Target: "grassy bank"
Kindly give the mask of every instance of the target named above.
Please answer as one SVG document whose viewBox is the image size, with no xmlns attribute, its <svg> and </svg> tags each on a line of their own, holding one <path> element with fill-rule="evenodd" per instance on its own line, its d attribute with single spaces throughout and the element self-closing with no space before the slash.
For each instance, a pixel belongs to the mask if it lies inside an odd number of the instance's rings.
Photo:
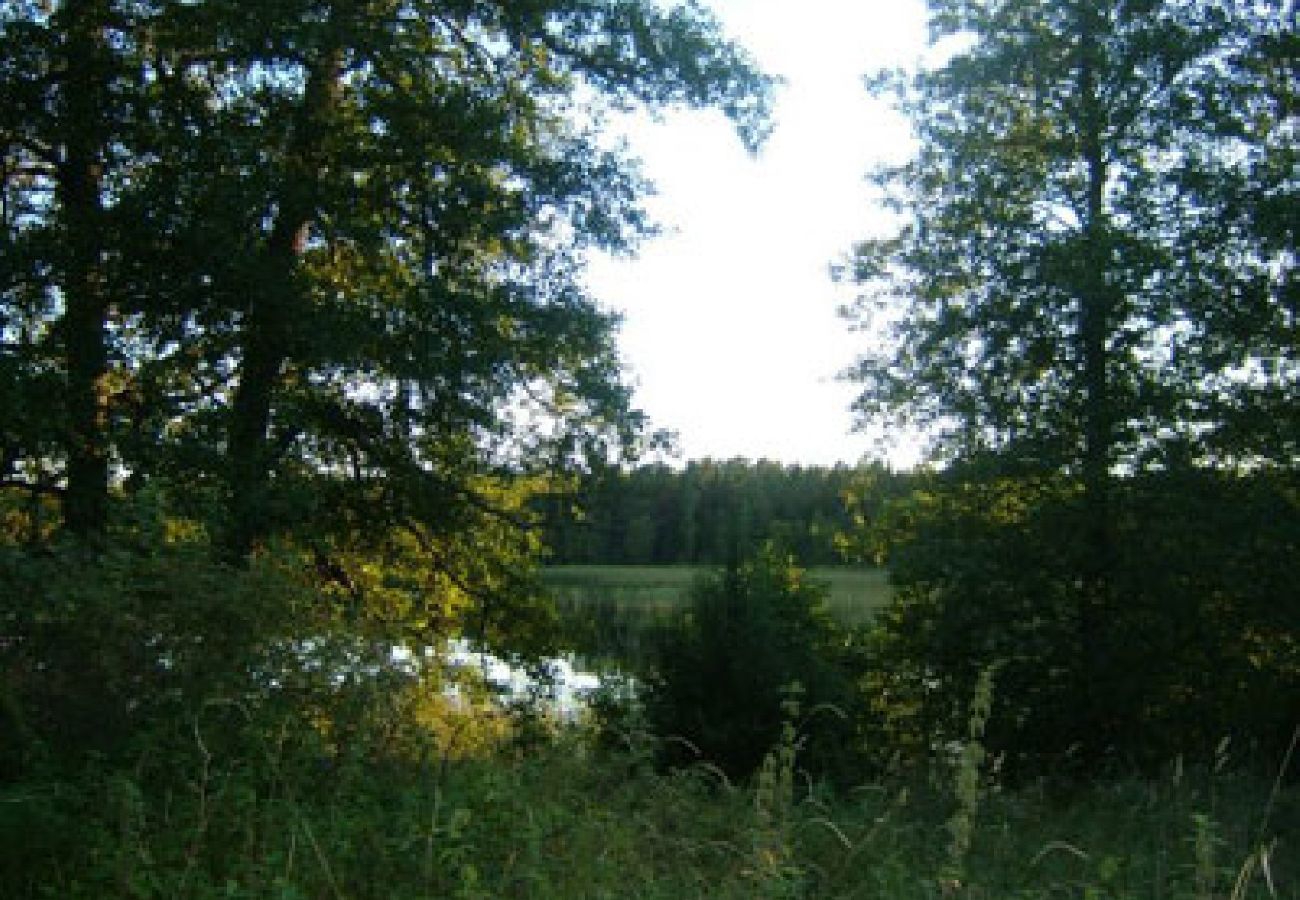
<svg viewBox="0 0 1300 900">
<path fill-rule="evenodd" d="M 1011 793 L 985 777 L 977 793 L 951 788 L 956 776 L 925 782 L 875 782 L 835 796 L 806 789 L 795 757 L 778 752 L 752 786 L 729 785 L 705 764 L 675 775 L 656 775 L 637 765 L 634 756 L 600 756 L 574 735 L 539 751 L 443 765 L 346 764 L 325 776 L 283 760 L 273 772 L 263 762 L 208 757 L 195 745 L 187 789 L 155 791 L 144 770 L 105 773 L 80 783 L 29 784 L 0 798 L 1 885 L 7 897 L 394 898 L 883 898 L 1108 898 L 1130 900 L 1299 897 L 1300 798 L 1268 780 L 1172 770 L 1159 780 L 1101 783 L 1061 793 L 1041 785 Z"/>
</svg>

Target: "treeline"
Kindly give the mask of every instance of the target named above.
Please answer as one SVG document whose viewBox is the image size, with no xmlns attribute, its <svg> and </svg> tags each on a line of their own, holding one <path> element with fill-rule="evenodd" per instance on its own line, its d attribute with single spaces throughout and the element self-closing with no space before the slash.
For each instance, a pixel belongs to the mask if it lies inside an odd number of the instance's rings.
<svg viewBox="0 0 1300 900">
<path fill-rule="evenodd" d="M 724 565 L 745 556 L 760 543 L 773 541 L 805 565 L 831 565 L 844 560 L 840 545 L 856 520 L 848 499 L 868 483 L 900 493 L 906 489 L 907 476 L 893 473 L 881 464 L 825 467 L 791 465 L 738 458 L 724 461 L 692 460 L 680 469 L 657 464 L 587 476 L 572 497 L 546 497 L 544 504 L 544 542 L 555 564 L 699 564 Z"/>
</svg>

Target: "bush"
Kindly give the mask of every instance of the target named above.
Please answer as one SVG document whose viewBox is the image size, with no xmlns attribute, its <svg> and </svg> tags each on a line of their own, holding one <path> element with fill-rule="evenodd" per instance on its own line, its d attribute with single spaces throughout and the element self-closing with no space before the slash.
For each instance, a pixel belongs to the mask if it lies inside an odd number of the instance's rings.
<svg viewBox="0 0 1300 900">
<path fill-rule="evenodd" d="M 294 639 L 306 625 L 304 611 L 310 607 L 310 593 L 287 569 L 268 558 L 243 571 L 213 561 L 203 544 L 182 542 L 144 547 L 122 542 L 95 554 L 75 545 L 47 547 L 38 552 L 0 546 L 0 581 L 9 593 L 0 614 L 0 697 L 0 782 L 21 777 L 37 764 L 74 769 L 89 760 L 141 760 L 142 755 L 165 758 L 169 739 L 189 740 L 194 718 L 218 714 L 206 706 L 219 700 L 244 722 L 255 709 L 286 699 L 286 691 L 271 691 L 268 684 L 294 660 Z"/>
<path fill-rule="evenodd" d="M 1300 552 L 1295 491 L 1281 479 L 1185 472 L 1135 477 L 1117 483 L 1112 497 L 1113 543 L 1101 613 L 1085 648 L 1079 613 L 1085 601 L 1085 519 L 1077 489 L 1064 477 L 943 478 L 896 505 L 879 527 L 889 544 L 895 602 L 878 618 L 872 637 L 868 692 L 884 731 L 878 745 L 920 761 L 964 735 L 966 702 L 982 668 L 998 665 L 998 701 L 984 741 L 1012 776 L 1097 768 L 1154 769 L 1179 756 L 1210 762 L 1225 737 L 1240 754 L 1246 748 L 1266 766 L 1275 764 L 1300 714 L 1300 650 L 1294 623 L 1300 620 L 1300 591 L 1281 563 Z"/>
<path fill-rule="evenodd" d="M 827 587 L 811 580 L 787 558 L 768 546 L 753 558 L 696 584 L 684 619 L 659 631 L 646 704 L 647 725 L 664 741 L 663 762 L 672 765 L 698 759 L 717 765 L 731 777 L 751 775 L 781 736 L 788 701 L 796 699 L 804 717 L 797 723 L 804 741 L 800 758 L 805 766 L 827 775 L 848 770 L 852 755 L 849 715 L 855 705 L 851 660 L 853 637 L 837 626 L 826 609 Z"/>
</svg>

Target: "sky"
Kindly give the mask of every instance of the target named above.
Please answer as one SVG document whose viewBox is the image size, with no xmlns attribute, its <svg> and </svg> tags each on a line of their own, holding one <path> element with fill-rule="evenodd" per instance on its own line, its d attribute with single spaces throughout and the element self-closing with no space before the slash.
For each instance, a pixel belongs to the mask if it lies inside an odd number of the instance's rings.
<svg viewBox="0 0 1300 900">
<path fill-rule="evenodd" d="M 828 271 L 859 239 L 888 228 L 888 219 L 873 201 L 865 174 L 880 160 L 903 160 L 912 147 L 907 126 L 885 103 L 866 94 L 862 76 L 876 68 L 914 65 L 924 52 L 924 8 L 921 0 L 708 0 L 730 36 L 750 50 L 764 70 L 787 80 L 777 95 L 774 132 L 757 157 L 747 154 L 728 122 L 717 112 L 677 112 L 656 123 L 642 117 L 627 123 L 627 138 L 658 190 L 647 206 L 666 232 L 643 246 L 635 259 L 594 258 L 588 284 L 603 303 L 625 316 L 619 342 L 636 391 L 635 404 L 649 415 L 654 427 L 675 430 L 682 459 L 743 457 L 809 465 L 851 464 L 866 456 L 906 466 L 916 461 L 914 440 L 885 453 L 873 434 L 852 433 L 854 388 L 835 377 L 852 363 L 865 337 L 853 334 L 836 310 L 855 296 L 851 285 L 835 285 Z"/>
</svg>

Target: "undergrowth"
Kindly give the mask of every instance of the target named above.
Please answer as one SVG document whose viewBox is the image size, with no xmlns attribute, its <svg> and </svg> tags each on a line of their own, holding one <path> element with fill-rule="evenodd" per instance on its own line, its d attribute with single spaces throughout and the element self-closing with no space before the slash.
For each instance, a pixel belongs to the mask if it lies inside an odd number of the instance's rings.
<svg viewBox="0 0 1300 900">
<path fill-rule="evenodd" d="M 1300 898 L 1300 799 L 1294 787 L 1242 775 L 1174 766 L 1165 777 L 1064 788 L 1045 782 L 1001 791 L 974 754 L 962 754 L 947 777 L 876 782 L 837 793 L 808 782 L 799 769 L 800 734 L 789 723 L 752 782 L 738 785 L 706 763 L 659 774 L 630 755 L 595 749 L 581 731 L 561 733 L 545 746 L 453 761 L 323 760 L 284 757 L 274 746 L 257 755 L 216 757 L 198 737 L 165 767 L 186 777 L 165 778 L 151 761 L 11 784 L 0 794 L 0 894 L 6 897 L 383 898 L 981 897 L 1050 898 Z"/>
<path fill-rule="evenodd" d="M 382 641 L 360 642 L 316 612 L 311 593 L 274 565 L 238 571 L 204 567 L 201 555 L 178 547 L 154 554 L 106 557 L 97 582 L 55 557 L 9 562 L 8 583 L 19 586 L 0 626 L 0 898 L 226 898 L 236 900 L 455 898 L 1019 898 L 1109 900 L 1300 900 L 1300 812 L 1295 739 L 1267 778 L 1235 764 L 1229 744 L 1198 764 L 1174 762 L 1161 775 L 1099 781 L 1004 779 L 997 755 L 986 748 L 989 722 L 1001 713 L 1002 668 L 989 668 L 953 716 L 967 726 L 926 768 L 910 766 L 853 780 L 852 768 L 834 767 L 835 779 L 812 776 L 837 732 L 817 727 L 834 692 L 809 690 L 797 680 L 760 686 L 775 698 L 751 751 L 758 763 L 750 776 L 696 746 L 675 768 L 665 767 L 664 743 L 688 739 L 653 735 L 652 719 L 612 688 L 593 717 L 605 726 L 558 727 L 537 708 L 511 715 L 467 690 L 452 703 L 437 672 L 406 672 Z"/>
</svg>

